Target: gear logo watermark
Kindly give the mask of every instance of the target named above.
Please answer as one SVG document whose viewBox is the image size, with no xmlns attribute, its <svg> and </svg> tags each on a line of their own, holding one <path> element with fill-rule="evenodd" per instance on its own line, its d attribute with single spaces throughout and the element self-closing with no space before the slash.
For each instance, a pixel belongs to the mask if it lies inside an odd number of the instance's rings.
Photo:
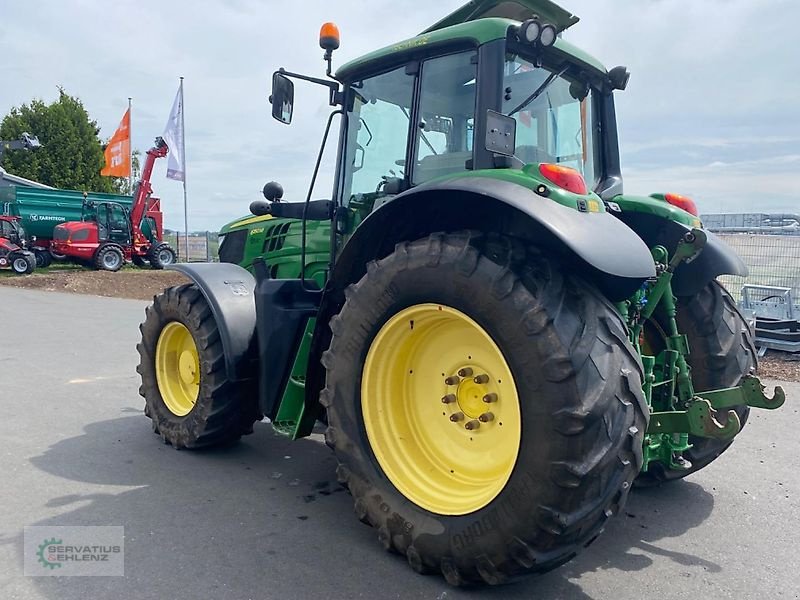
<svg viewBox="0 0 800 600">
<path fill-rule="evenodd" d="M 51 547 L 63 544 L 63 541 L 53 538 L 45 541 L 39 547 L 37 554 L 39 562 L 45 567 L 51 569 L 60 568 L 62 563 L 55 561 L 56 556 L 47 550 Z"/>
<path fill-rule="evenodd" d="M 31 526 L 24 529 L 24 572 L 26 576 L 124 576 L 124 528 L 120 526 Z"/>
</svg>

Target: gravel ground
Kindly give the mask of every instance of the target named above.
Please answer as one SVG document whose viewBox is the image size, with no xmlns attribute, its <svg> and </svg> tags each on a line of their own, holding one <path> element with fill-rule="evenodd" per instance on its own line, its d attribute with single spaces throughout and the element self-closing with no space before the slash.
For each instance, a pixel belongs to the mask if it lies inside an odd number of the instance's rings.
<svg viewBox="0 0 800 600">
<path fill-rule="evenodd" d="M 769 351 L 767 355 L 759 360 L 759 374 L 763 377 L 782 380 L 785 381 L 800 382 L 800 354 L 793 354 L 777 351 Z"/>
<path fill-rule="evenodd" d="M 149 269 L 126 268 L 118 272 L 98 271 L 73 267 L 54 267 L 37 271 L 27 276 L 17 276 L 5 271 L 0 279 L 0 284 L 19 288 L 34 289 L 45 291 L 65 292 L 109 297 L 148 300 L 168 287 L 184 283 L 188 280 L 179 273 L 172 271 L 160 271 Z"/>
</svg>

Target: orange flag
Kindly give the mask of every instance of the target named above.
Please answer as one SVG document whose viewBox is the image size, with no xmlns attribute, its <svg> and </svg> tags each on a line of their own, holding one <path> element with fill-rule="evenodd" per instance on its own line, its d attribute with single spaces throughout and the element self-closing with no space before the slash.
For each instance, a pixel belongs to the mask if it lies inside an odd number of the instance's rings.
<svg viewBox="0 0 800 600">
<path fill-rule="evenodd" d="M 105 151 L 105 166 L 100 173 L 103 176 L 122 177 L 129 177 L 131 174 L 131 163 L 130 158 L 131 154 L 130 131 L 130 109 L 128 109 L 122 119 L 119 126 L 111 138 Z"/>
</svg>

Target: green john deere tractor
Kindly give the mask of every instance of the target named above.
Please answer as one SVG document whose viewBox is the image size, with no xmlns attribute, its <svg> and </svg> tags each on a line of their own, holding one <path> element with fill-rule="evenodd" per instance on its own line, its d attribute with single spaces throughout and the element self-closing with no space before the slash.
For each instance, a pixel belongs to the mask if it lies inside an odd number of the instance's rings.
<svg viewBox="0 0 800 600">
<path fill-rule="evenodd" d="M 559 35 L 579 19 L 547 0 L 480 0 L 471 2 L 417 36 L 350 62 L 330 76 L 331 52 L 339 46 L 337 28 L 327 23 L 320 32 L 330 78 L 316 78 L 280 70 L 272 76 L 272 116 L 291 123 L 295 78 L 326 87 L 332 107 L 322 147 L 335 120 L 339 123 L 338 158 L 331 200 L 312 200 L 313 181 L 305 202 L 284 202 L 280 185 L 270 182 L 247 216 L 225 227 L 219 264 L 175 265 L 194 282 L 165 290 L 148 309 L 140 343 L 142 392 L 155 431 L 176 448 L 200 448 L 238 439 L 263 417 L 292 439 L 307 436 L 320 420 L 328 426 L 325 438 L 338 460 L 337 478 L 352 494 L 357 518 L 374 528 L 383 547 L 402 553 L 416 572 L 440 572 L 450 584 L 495 583 L 556 568 L 594 540 L 609 517 L 620 511 L 633 484 L 649 485 L 680 478 L 708 465 L 727 448 L 746 422 L 750 407 L 778 408 L 785 398 L 779 387 L 771 399 L 753 373 L 757 362 L 750 328 L 716 277 L 722 274 L 747 275 L 743 261 L 702 226 L 691 199 L 672 194 L 639 197 L 623 194 L 613 92 L 627 87 L 627 69 L 608 69 Z"/>
</svg>

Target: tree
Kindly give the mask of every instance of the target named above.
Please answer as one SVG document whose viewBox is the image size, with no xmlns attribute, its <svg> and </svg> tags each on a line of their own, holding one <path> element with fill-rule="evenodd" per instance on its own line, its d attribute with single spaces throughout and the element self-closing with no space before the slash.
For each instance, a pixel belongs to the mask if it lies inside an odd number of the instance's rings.
<svg viewBox="0 0 800 600">
<path fill-rule="evenodd" d="M 13 108 L 0 124 L 0 140 L 17 140 L 24 131 L 38 137 L 41 147 L 31 151 L 7 151 L 3 159 L 3 168 L 13 174 L 59 188 L 101 192 L 117 192 L 121 190 L 123 180 L 102 177 L 99 172 L 104 165 L 103 144 L 98 136 L 99 130 L 96 121 L 91 120 L 80 100 L 67 94 L 63 89 L 59 87 L 59 99 L 49 105 L 36 98 L 28 104 Z"/>
<path fill-rule="evenodd" d="M 132 153 L 131 162 L 132 180 L 134 188 L 141 175 L 141 150 L 135 149 Z M 133 195 L 133 189 L 129 184 L 129 180 L 126 178 L 113 178 L 115 186 L 119 194 L 129 195 Z"/>
</svg>

